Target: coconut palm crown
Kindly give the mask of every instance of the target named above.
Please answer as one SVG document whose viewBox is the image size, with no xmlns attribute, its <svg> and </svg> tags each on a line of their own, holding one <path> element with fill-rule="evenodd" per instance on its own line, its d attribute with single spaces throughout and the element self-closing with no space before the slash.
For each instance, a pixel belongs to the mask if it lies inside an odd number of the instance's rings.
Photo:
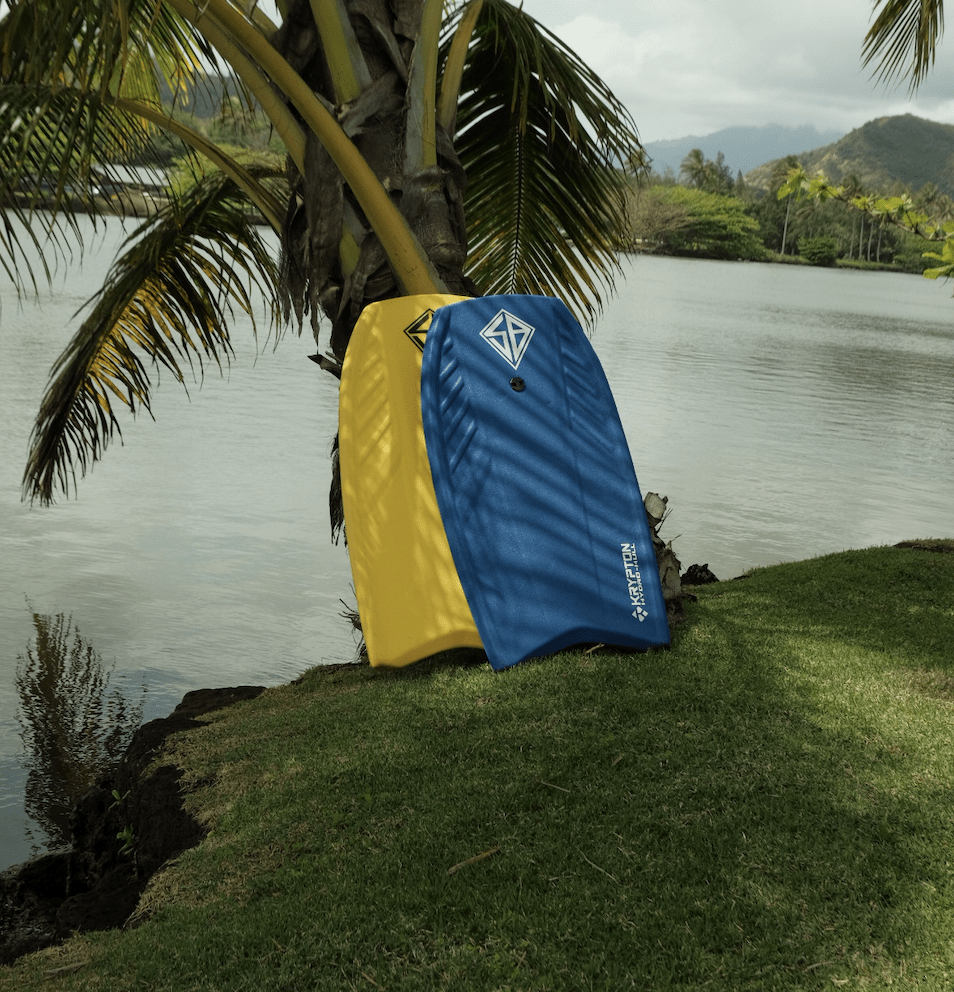
<svg viewBox="0 0 954 992">
<path fill-rule="evenodd" d="M 0 261 L 21 292 L 30 292 L 83 242 L 73 211 L 77 189 L 94 224 L 107 208 L 90 190 L 91 176 L 116 177 L 122 163 L 148 158 L 162 132 L 173 134 L 211 166 L 131 234 L 82 324 L 56 364 L 34 428 L 24 482 L 25 497 L 45 502 L 72 490 L 120 430 L 120 408 L 149 412 L 154 373 L 161 368 L 183 382 L 189 370 L 227 362 L 232 349 L 228 326 L 235 308 L 252 313 L 252 288 L 265 295 L 273 327 L 332 327 L 320 364 L 338 374 L 355 320 L 368 302 L 424 292 L 549 294 L 559 296 L 585 321 L 593 317 L 617 270 L 615 251 L 626 182 L 618 166 L 639 156 L 639 141 L 629 113 L 594 73 L 551 33 L 507 0 L 279 0 L 277 24 L 249 0 L 15 0 L 0 21 Z M 159 96 L 167 86 L 179 98 L 208 71 L 232 74 L 240 81 L 242 98 L 265 114 L 288 154 L 285 170 L 246 166 L 174 116 Z M 277 259 L 262 236 L 262 223 L 279 234 L 282 251 Z"/>
</svg>

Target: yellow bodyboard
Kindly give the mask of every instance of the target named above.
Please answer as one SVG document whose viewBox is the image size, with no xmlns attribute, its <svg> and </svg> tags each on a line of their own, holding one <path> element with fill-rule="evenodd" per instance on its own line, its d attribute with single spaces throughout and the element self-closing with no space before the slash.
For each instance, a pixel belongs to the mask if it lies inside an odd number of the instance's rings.
<svg viewBox="0 0 954 992">
<path fill-rule="evenodd" d="M 440 516 L 427 455 L 420 404 L 421 365 L 424 337 L 434 309 L 464 298 L 437 294 L 395 298 L 367 306 L 356 323 L 343 363 L 339 399 L 339 455 L 346 534 L 361 623 L 371 666 L 404 666 L 444 650 L 460 647 L 483 647 L 455 568 Z"/>
</svg>

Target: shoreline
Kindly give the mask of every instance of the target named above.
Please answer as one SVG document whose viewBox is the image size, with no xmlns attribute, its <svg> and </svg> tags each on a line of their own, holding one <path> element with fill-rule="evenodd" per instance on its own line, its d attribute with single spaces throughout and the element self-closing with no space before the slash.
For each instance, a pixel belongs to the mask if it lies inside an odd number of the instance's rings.
<svg viewBox="0 0 954 992">
<path fill-rule="evenodd" d="M 0 966 L 12 964 L 22 956 L 60 944 L 75 933 L 129 928 L 143 891 L 156 872 L 204 839 L 209 831 L 184 809 L 183 797 L 210 784 L 203 779 L 183 788 L 183 770 L 171 763 L 156 764 L 168 736 L 203 726 L 201 715 L 261 696 L 267 686 L 239 686 L 188 691 L 169 716 L 152 720 L 137 729 L 119 765 L 82 798 L 71 815 L 72 847 L 51 851 L 0 872 Z M 893 548 L 949 554 L 954 553 L 954 540 L 923 539 L 897 542 Z M 366 663 L 354 662 L 321 666 L 322 675 L 366 667 Z M 691 566 L 686 571 L 687 587 L 719 581 L 714 576 L 691 581 L 695 569 L 701 574 L 707 566 Z M 136 840 L 132 851 L 124 854 L 120 842 L 125 831 Z M 697 599 L 690 591 L 685 598 Z"/>
<path fill-rule="evenodd" d="M 924 279 L 923 272 L 902 268 L 892 263 L 837 258 L 831 266 L 815 266 L 800 256 L 789 254 L 784 255 L 767 250 L 766 257 L 757 259 L 743 258 L 719 258 L 702 254 L 677 254 L 658 251 L 643 247 L 618 248 L 620 254 L 638 257 L 642 255 L 665 258 L 730 262 L 776 264 L 812 268 L 828 268 L 859 271 L 875 271 L 909 275 Z"/>
<path fill-rule="evenodd" d="M 207 832 L 182 806 L 181 770 L 170 764 L 151 767 L 168 736 L 201 726 L 199 716 L 262 695 L 264 685 L 188 691 L 169 716 L 152 720 L 138 728 L 119 764 L 79 801 L 71 815 L 72 847 L 49 851 L 0 872 L 0 965 L 7 965 L 26 954 L 58 944 L 74 933 L 123 927 L 134 910 L 149 880 L 165 863 L 202 841 Z M 123 855 L 117 834 L 130 830 L 136 842 L 131 852 Z M 124 797 L 117 803 L 113 791 Z"/>
</svg>

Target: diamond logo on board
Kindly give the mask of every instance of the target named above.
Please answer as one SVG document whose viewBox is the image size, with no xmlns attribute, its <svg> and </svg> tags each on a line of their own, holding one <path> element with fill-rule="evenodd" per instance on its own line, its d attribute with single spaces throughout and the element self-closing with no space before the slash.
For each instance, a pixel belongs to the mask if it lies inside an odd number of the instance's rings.
<svg viewBox="0 0 954 992">
<path fill-rule="evenodd" d="M 426 333 L 429 327 L 434 314 L 434 310 L 429 308 L 407 327 L 403 331 L 419 350 L 423 352 Z"/>
<path fill-rule="evenodd" d="M 516 370 L 526 350 L 535 329 L 524 321 L 505 310 L 501 310 L 480 332 L 481 337 Z"/>
<path fill-rule="evenodd" d="M 633 611 L 631 615 L 635 618 L 642 622 L 648 617 L 648 613 L 641 607 L 637 607 L 637 609 Z"/>
</svg>

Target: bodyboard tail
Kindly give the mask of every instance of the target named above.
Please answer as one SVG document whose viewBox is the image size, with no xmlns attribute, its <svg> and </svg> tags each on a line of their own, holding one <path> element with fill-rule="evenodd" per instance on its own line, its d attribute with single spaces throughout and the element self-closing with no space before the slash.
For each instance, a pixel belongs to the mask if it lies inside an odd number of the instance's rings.
<svg viewBox="0 0 954 992">
<path fill-rule="evenodd" d="M 651 536 L 630 452 L 606 376 L 583 330 L 562 302 L 549 298 L 512 295 L 471 299 L 440 308 L 427 333 L 421 376 L 421 407 L 429 462 L 440 513 L 458 575 L 488 657 L 496 669 L 580 643 L 599 642 L 637 649 L 669 644 L 669 628 Z"/>
<path fill-rule="evenodd" d="M 339 399 L 339 456 L 346 534 L 362 630 L 371 664 L 400 667 L 447 649 L 463 647 L 480 648 L 482 644 L 450 553 L 435 496 L 423 434 L 420 403 L 420 372 L 423 343 L 434 310 L 461 297 L 435 295 L 404 297 L 368 305 L 354 328 L 343 363 Z"/>
</svg>

